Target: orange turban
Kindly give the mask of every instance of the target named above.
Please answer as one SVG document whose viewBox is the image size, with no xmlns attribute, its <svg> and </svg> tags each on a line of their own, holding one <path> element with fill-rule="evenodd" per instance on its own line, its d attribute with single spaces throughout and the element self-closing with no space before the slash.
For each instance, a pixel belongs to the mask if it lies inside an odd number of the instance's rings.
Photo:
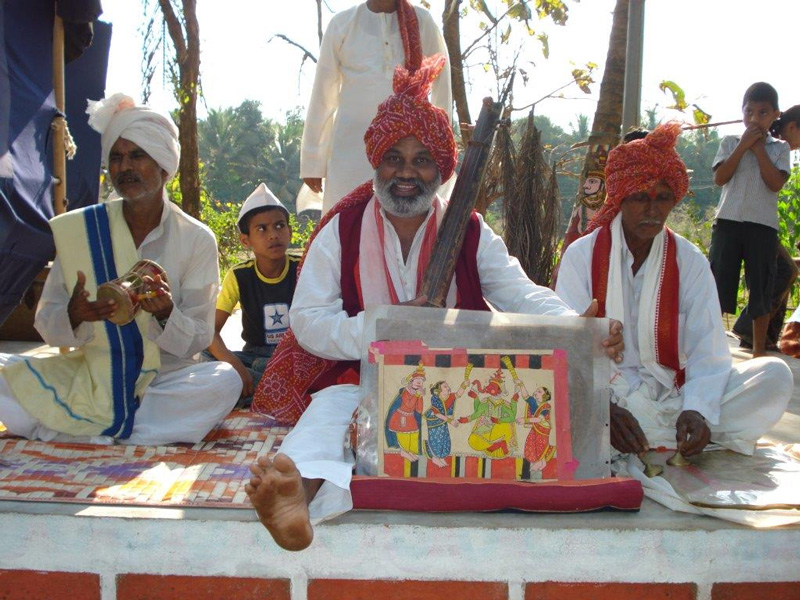
<svg viewBox="0 0 800 600">
<path fill-rule="evenodd" d="M 663 181 L 670 187 L 677 201 L 681 200 L 688 192 L 689 180 L 685 165 L 675 149 L 681 126 L 678 122 L 670 122 L 658 126 L 644 138 L 620 145 L 610 151 L 605 169 L 607 196 L 604 205 L 595 215 L 587 227 L 587 233 L 612 221 L 619 212 L 622 201 L 627 197 L 635 193 L 646 190 Z"/>
<path fill-rule="evenodd" d="M 402 66 L 397 66 L 394 73 L 393 88 L 394 94 L 381 103 L 376 116 L 371 123 L 364 136 L 368 160 L 374 168 L 378 167 L 385 153 L 401 139 L 410 136 L 416 137 L 431 153 L 439 169 L 443 182 L 448 180 L 454 172 L 457 161 L 457 150 L 449 118 L 446 111 L 431 104 L 428 99 L 433 82 L 444 67 L 446 60 L 442 53 L 423 59 L 420 68 L 412 73 Z"/>
</svg>

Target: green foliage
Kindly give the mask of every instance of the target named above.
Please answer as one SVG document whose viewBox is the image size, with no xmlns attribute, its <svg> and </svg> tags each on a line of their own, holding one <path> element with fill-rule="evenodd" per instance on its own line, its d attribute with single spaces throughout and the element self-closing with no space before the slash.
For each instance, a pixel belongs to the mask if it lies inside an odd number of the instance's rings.
<svg viewBox="0 0 800 600">
<path fill-rule="evenodd" d="M 798 248 L 797 244 L 800 239 L 800 165 L 794 164 L 788 180 L 780 192 L 778 198 L 779 232 L 779 242 L 789 251 L 790 255 L 796 256 Z M 800 303 L 800 289 L 794 284 L 789 298 L 788 307 L 797 307 Z"/>
<path fill-rule="evenodd" d="M 794 164 L 788 180 L 778 195 L 779 235 L 779 242 L 789 249 L 792 254 L 797 248 L 797 243 L 800 239 L 800 165 Z"/>
<path fill-rule="evenodd" d="M 710 245 L 712 225 L 715 211 L 714 207 L 700 205 L 695 201 L 687 199 L 678 204 L 671 212 L 667 222 L 668 227 L 693 243 L 706 254 Z"/>
<path fill-rule="evenodd" d="M 663 92 L 669 91 L 672 95 L 674 103 L 666 108 L 668 108 L 683 111 L 688 107 L 688 103 L 686 102 L 684 90 L 674 82 L 665 80 L 659 84 L 659 89 Z"/>
<path fill-rule="evenodd" d="M 242 246 L 237 223 L 241 202 L 218 200 L 204 184 L 201 188 L 201 207 L 200 220 L 211 229 L 217 240 L 220 271 L 223 274 L 232 266 L 248 257 L 248 250 Z M 299 254 L 304 249 L 316 225 L 314 220 L 306 218 L 299 219 L 290 211 L 289 222 L 292 232 L 291 245 Z M 167 183 L 166 188 L 170 200 L 180 207 L 182 198 L 179 177 L 178 175 Z M 201 163 L 200 168 L 201 181 L 205 184 L 214 179 L 207 175 L 205 165 Z M 224 180 L 220 185 L 225 185 Z"/>
<path fill-rule="evenodd" d="M 289 112 L 284 123 L 263 118 L 258 102 L 247 100 L 238 107 L 209 111 L 208 117 L 198 123 L 198 145 L 201 159 L 207 166 L 204 184 L 212 197 L 221 202 L 241 203 L 260 182 L 264 182 L 292 213 L 295 209 L 296 196 L 302 184 L 299 172 L 303 120 L 298 110 Z"/>
<path fill-rule="evenodd" d="M 316 222 L 310 219 L 303 218 L 299 219 L 294 214 L 290 214 L 290 225 L 292 229 L 291 246 L 300 250 L 304 250 L 316 226 Z"/>
<path fill-rule="evenodd" d="M 710 207 L 717 207 L 722 189 L 714 184 L 712 166 L 720 141 L 717 131 L 713 129 L 706 131 L 688 131 L 683 133 L 679 139 L 677 149 L 686 166 L 690 173 L 690 192 L 693 196 L 693 201 L 704 211 Z"/>
<path fill-rule="evenodd" d="M 225 273 L 229 268 L 247 257 L 247 251 L 241 246 L 237 223 L 239 207 L 229 202 L 219 202 L 204 194 L 201 198 L 201 219 L 214 233 L 217 240 L 219 264 L 221 273 Z"/>
<path fill-rule="evenodd" d="M 201 218 L 214 232 L 218 239 L 220 267 L 223 272 L 237 262 L 247 257 L 247 251 L 241 246 L 236 222 L 241 205 L 259 183 L 264 182 L 289 210 L 292 230 L 292 245 L 299 252 L 306 244 L 315 226 L 315 221 L 304 218 L 298 221 L 293 213 L 296 209 L 296 198 L 302 184 L 300 176 L 300 148 L 304 122 L 298 110 L 288 112 L 284 123 L 263 118 L 258 102 L 247 100 L 237 107 L 209 111 L 207 118 L 198 123 L 200 156 L 205 166 L 202 177 L 205 192 L 201 204 Z"/>
</svg>

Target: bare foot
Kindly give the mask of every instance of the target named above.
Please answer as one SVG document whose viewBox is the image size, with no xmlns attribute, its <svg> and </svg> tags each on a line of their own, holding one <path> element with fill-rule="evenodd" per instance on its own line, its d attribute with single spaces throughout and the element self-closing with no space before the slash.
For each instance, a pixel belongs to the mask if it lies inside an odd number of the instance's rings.
<svg viewBox="0 0 800 600">
<path fill-rule="evenodd" d="M 541 460 L 537 461 L 533 462 L 535 463 L 531 463 L 530 470 L 533 471 L 541 471 L 545 468 L 546 464 L 546 460 Z"/>
<path fill-rule="evenodd" d="M 245 489 L 262 523 L 270 533 L 277 544 L 287 550 L 297 551 L 307 548 L 313 539 L 313 531 L 310 521 L 307 498 L 302 478 L 293 461 L 285 454 L 277 454 L 273 460 L 261 456 L 250 468 L 253 475 Z"/>
<path fill-rule="evenodd" d="M 419 458 L 419 457 L 413 454 L 402 448 L 400 450 L 401 457 L 402 456 L 407 460 L 411 462 L 416 462 Z"/>
<path fill-rule="evenodd" d="M 438 457 L 433 457 L 431 460 L 432 463 L 441 468 L 447 467 L 448 466 L 446 460 L 442 458 Z"/>
</svg>

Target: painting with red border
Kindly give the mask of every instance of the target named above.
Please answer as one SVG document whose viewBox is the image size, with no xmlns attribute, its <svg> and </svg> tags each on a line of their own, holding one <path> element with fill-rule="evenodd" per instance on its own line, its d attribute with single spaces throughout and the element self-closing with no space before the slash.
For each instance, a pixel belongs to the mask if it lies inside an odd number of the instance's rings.
<svg viewBox="0 0 800 600">
<path fill-rule="evenodd" d="M 476 478 L 533 481 L 552 481 L 571 478 L 571 438 L 567 351 L 557 349 L 532 351 L 458 348 L 440 349 L 430 348 L 420 341 L 383 341 L 370 344 L 370 361 L 378 365 L 378 474 L 386 476 L 412 478 Z"/>
</svg>

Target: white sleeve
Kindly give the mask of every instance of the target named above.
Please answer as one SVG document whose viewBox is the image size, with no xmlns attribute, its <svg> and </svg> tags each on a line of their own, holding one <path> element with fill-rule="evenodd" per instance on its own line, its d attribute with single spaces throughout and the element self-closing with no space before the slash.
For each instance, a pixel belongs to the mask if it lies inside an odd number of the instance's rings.
<svg viewBox="0 0 800 600">
<path fill-rule="evenodd" d="M 67 310 L 72 291 L 67 289 L 59 259 L 56 256 L 46 279 L 35 316 L 34 326 L 48 345 L 56 347 L 80 347 L 92 340 L 94 333 L 94 326 L 88 322 L 81 323 L 74 331 L 71 326 Z"/>
<path fill-rule="evenodd" d="M 564 302 L 579 313 L 583 313 L 589 306 L 593 298 L 591 279 L 591 262 L 593 246 L 590 239 L 577 240 L 568 247 L 563 256 L 559 268 L 556 287 L 556 293 Z"/>
<path fill-rule="evenodd" d="M 443 54 L 447 60 L 443 69 L 432 85 L 431 103 L 445 110 L 452 123 L 453 103 L 451 84 L 451 69 L 448 51 L 442 34 L 429 12 L 421 8 L 416 11 L 419 21 L 422 50 L 424 56 L 430 56 L 437 53 Z"/>
<path fill-rule="evenodd" d="M 778 157 L 774 161 L 775 166 L 778 170 L 788 174 L 791 172 L 791 151 L 788 143 L 784 142 L 780 144 L 780 149 Z"/>
<path fill-rule="evenodd" d="M 725 136 L 721 141 L 712 164 L 712 169 L 715 169 L 730 156 L 733 151 L 738 144 L 739 138 L 735 136 Z"/>
<path fill-rule="evenodd" d="M 164 328 L 153 317 L 148 332 L 148 338 L 155 342 L 163 351 L 181 358 L 189 358 L 208 347 L 213 339 L 215 306 L 219 287 L 219 272 L 216 242 L 213 234 L 205 230 L 195 237 L 190 247 L 180 249 L 191 256 L 187 269 L 177 281 L 170 279 L 169 284 L 171 288 L 180 286 L 180 302 L 174 306 Z"/>
<path fill-rule="evenodd" d="M 338 233 L 339 216 L 335 216 L 319 233 L 308 250 L 298 282 L 290 310 L 291 327 L 300 345 L 309 352 L 324 358 L 336 360 L 360 360 L 363 332 L 363 311 L 354 317 L 349 317 L 343 307 L 341 284 L 341 246 Z"/>
<path fill-rule="evenodd" d="M 303 131 L 301 146 L 301 178 L 321 178 L 327 176 L 327 166 L 332 141 L 334 120 L 339 107 L 342 78 L 339 61 L 339 52 L 342 41 L 342 32 L 335 17 L 329 25 L 322 39 L 315 77 Z"/>
<path fill-rule="evenodd" d="M 684 399 L 683 410 L 696 410 L 712 424 L 719 424 L 721 399 L 724 393 L 732 367 L 732 361 L 721 318 L 721 312 L 715 283 L 707 260 L 697 251 L 690 261 L 682 261 L 680 301 L 681 350 L 686 356 L 686 380 L 681 392 Z"/>
<path fill-rule="evenodd" d="M 576 314 L 550 289 L 536 284 L 528 278 L 517 259 L 509 255 L 503 240 L 492 231 L 479 215 L 481 230 L 477 261 L 481 284 L 485 298 L 500 311 L 552 316 L 563 315 L 575 316 Z"/>
</svg>

